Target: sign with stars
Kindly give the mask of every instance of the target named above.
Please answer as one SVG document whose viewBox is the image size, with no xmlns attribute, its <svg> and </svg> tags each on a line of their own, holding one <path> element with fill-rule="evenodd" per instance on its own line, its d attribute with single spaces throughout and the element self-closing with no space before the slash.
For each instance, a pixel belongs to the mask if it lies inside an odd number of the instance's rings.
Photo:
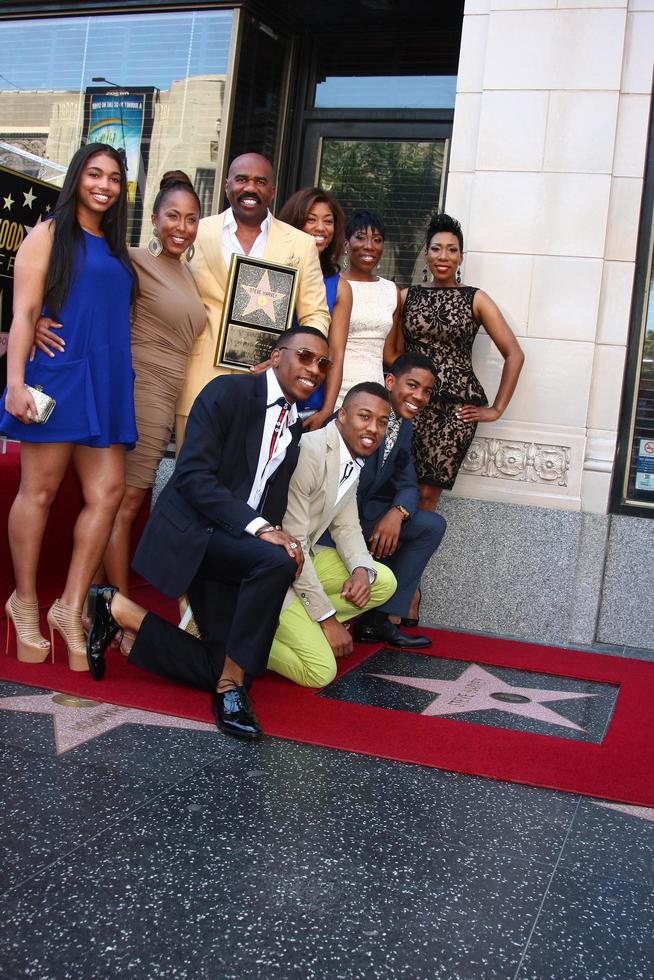
<svg viewBox="0 0 654 980">
<path fill-rule="evenodd" d="M 37 222 L 46 218 L 55 206 L 60 188 L 19 172 L 0 166 L 0 393 L 4 388 L 6 381 L 6 362 L 7 334 L 11 324 L 13 305 L 13 272 L 16 254 L 26 235 Z"/>
</svg>

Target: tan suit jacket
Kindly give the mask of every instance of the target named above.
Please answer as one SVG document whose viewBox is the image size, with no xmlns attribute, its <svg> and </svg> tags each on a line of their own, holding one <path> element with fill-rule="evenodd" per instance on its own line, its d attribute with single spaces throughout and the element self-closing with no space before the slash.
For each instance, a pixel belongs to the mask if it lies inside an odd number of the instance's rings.
<svg viewBox="0 0 654 980">
<path fill-rule="evenodd" d="M 229 271 L 223 258 L 223 213 L 201 219 L 195 244 L 195 254 L 189 265 L 207 312 L 207 326 L 196 340 L 189 356 L 184 383 L 178 399 L 176 413 L 187 417 L 195 399 L 204 386 L 216 376 L 234 372 L 213 366 Z M 271 216 L 271 221 L 263 259 L 297 268 L 299 272 L 296 296 L 296 314 L 301 325 L 315 327 L 327 336 L 330 320 L 322 272 L 314 238 Z"/>
<path fill-rule="evenodd" d="M 350 573 L 359 566 L 374 570 L 374 565 L 360 526 L 356 496 L 358 480 L 351 484 L 341 499 L 337 503 L 337 496 L 340 473 L 340 438 L 334 420 L 324 428 L 301 436 L 299 460 L 289 486 L 287 510 L 282 523 L 284 531 L 300 540 L 305 557 L 304 569 L 288 592 L 283 608 L 287 608 L 296 596 L 302 601 L 310 618 L 316 620 L 328 614 L 333 607 L 318 578 L 311 559 L 319 552 L 318 540 L 328 528 L 339 554 Z"/>
</svg>

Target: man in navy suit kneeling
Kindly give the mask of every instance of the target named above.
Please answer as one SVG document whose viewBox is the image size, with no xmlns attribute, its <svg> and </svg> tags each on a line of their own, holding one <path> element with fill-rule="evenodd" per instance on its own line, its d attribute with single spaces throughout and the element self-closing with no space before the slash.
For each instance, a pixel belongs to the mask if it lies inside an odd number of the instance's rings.
<svg viewBox="0 0 654 980">
<path fill-rule="evenodd" d="M 246 739 L 260 738 L 262 733 L 248 699 L 246 679 L 264 673 L 287 589 L 303 566 L 301 543 L 281 530 L 290 480 L 298 459 L 302 427 L 295 404 L 323 383 L 330 364 L 326 339 L 316 328 L 300 326 L 280 335 L 271 354 L 271 367 L 264 373 L 242 377 L 222 376 L 210 381 L 195 400 L 188 421 L 185 440 L 173 474 L 152 511 L 135 555 L 134 568 L 171 599 L 187 592 L 203 640 L 197 639 L 134 603 L 110 585 L 93 586 L 88 596 L 92 623 L 86 652 L 92 675 L 99 680 L 105 672 L 104 653 L 119 627 L 136 634 L 128 660 L 134 665 L 176 681 L 213 692 L 212 704 L 217 726 L 224 733 Z"/>
<path fill-rule="evenodd" d="M 359 617 L 355 624 L 355 639 L 361 642 L 382 642 L 391 646 L 414 648 L 431 646 L 431 641 L 427 637 L 404 634 L 390 618 L 401 619 L 407 618 L 413 597 L 427 563 L 438 547 L 445 532 L 446 522 L 438 513 L 418 509 L 419 493 L 412 452 L 413 420 L 429 401 L 436 378 L 436 369 L 429 358 L 419 353 L 405 353 L 396 360 L 386 377 L 386 386 L 390 393 L 392 410 L 385 439 L 375 453 L 367 459 L 360 476 L 357 496 L 361 526 L 373 557 L 386 563 L 392 570 L 397 580 L 397 590 L 389 600 L 378 608 Z"/>
</svg>

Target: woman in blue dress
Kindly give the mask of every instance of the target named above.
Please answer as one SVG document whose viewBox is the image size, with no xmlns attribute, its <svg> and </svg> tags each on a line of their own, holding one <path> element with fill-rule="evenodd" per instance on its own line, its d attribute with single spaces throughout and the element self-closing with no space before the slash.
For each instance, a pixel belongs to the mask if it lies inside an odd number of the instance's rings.
<svg viewBox="0 0 654 980">
<path fill-rule="evenodd" d="M 348 282 L 341 277 L 337 259 L 342 248 L 345 235 L 345 218 L 341 207 L 334 197 L 322 188 L 301 189 L 290 197 L 279 213 L 279 219 L 311 235 L 315 240 L 318 250 L 325 284 L 328 307 L 332 318 L 329 330 L 329 354 L 332 364 L 324 383 L 306 402 L 298 403 L 298 410 L 308 415 L 304 424 L 305 432 L 321 428 L 333 413 L 342 381 L 343 362 L 348 335 L 352 301 L 352 291 Z"/>
<path fill-rule="evenodd" d="M 81 611 L 92 576 L 102 557 L 124 489 L 125 452 L 136 440 L 130 337 L 130 306 L 135 280 L 126 245 L 127 217 L 126 175 L 121 156 L 111 147 L 97 142 L 81 148 L 72 158 L 53 218 L 34 227 L 17 253 L 14 278 L 14 312 L 7 353 L 8 385 L 0 405 L 0 432 L 21 442 L 21 483 L 9 516 L 9 540 L 17 588 L 6 604 L 8 637 L 13 623 L 19 660 L 42 663 L 54 649 L 54 633 L 59 633 L 67 648 L 70 669 L 87 670 Z M 80 481 L 84 504 L 74 528 L 73 550 L 64 590 L 49 610 L 50 643 L 40 633 L 36 583 L 40 550 L 51 505 L 70 462 Z M 42 312 L 61 322 L 65 351 L 53 360 L 40 350 L 29 360 L 36 321 Z M 41 387 L 57 404 L 45 424 L 37 423 L 37 407 L 26 385 Z"/>
</svg>

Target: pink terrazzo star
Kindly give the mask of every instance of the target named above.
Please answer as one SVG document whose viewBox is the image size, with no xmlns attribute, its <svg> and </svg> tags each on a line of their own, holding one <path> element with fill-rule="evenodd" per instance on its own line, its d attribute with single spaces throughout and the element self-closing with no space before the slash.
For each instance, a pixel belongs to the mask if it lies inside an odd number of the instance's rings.
<svg viewBox="0 0 654 980">
<path fill-rule="evenodd" d="M 45 714 L 52 714 L 56 752 L 60 755 L 111 730 L 126 724 L 136 724 L 179 729 L 216 732 L 213 725 L 167 715 L 116 706 L 108 703 L 102 703 L 52 692 L 47 694 L 0 698 L 0 710 Z"/>
<path fill-rule="evenodd" d="M 605 801 L 593 801 L 595 805 L 601 807 L 619 812 L 650 822 L 654 822 L 654 808 L 649 808 L 609 802 Z"/>
<path fill-rule="evenodd" d="M 449 715 L 460 713 L 487 710 L 497 710 L 551 724 L 582 731 L 582 727 L 545 706 L 543 702 L 595 697 L 599 695 L 534 688 L 526 688 L 509 685 L 475 664 L 470 664 L 455 681 L 438 679 L 382 674 L 368 675 L 418 689 L 433 692 L 439 696 L 420 714 L 432 716 Z"/>
<path fill-rule="evenodd" d="M 277 321 L 274 306 L 274 301 L 284 298 L 284 293 L 274 291 L 271 286 L 269 278 L 268 271 L 264 271 L 259 282 L 256 286 L 247 285 L 242 287 L 249 297 L 248 305 L 244 311 L 243 316 L 253 312 L 260 311 L 264 313 L 273 323 Z"/>
</svg>

